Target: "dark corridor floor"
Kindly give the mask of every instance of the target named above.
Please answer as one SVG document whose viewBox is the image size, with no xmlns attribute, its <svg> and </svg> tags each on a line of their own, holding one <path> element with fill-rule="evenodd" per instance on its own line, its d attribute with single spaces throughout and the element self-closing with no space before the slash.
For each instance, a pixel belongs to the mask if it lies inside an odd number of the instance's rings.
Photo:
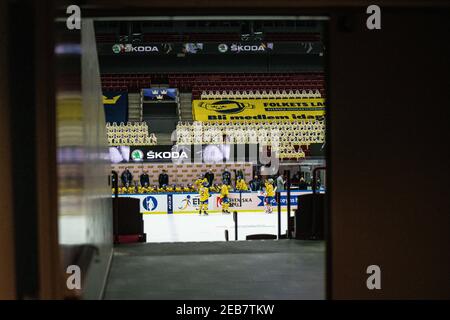
<svg viewBox="0 0 450 320">
<path fill-rule="evenodd" d="M 202 242 L 121 245 L 116 247 L 104 299 L 166 299 L 170 300 L 187 299 L 225 299 L 325 299 L 325 243 L 314 241 L 283 240 L 277 241 Z"/>
</svg>

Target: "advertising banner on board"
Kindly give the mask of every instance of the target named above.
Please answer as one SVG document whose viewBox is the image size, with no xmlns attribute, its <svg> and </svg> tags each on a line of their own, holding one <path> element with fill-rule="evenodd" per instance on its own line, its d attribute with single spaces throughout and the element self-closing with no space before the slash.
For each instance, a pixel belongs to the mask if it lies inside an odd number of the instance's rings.
<svg viewBox="0 0 450 320">
<path fill-rule="evenodd" d="M 234 121 L 290 121 L 313 120 L 324 120 L 325 116 L 325 101 L 322 97 L 312 99 L 263 99 L 259 100 L 245 99 L 237 100 L 233 99 L 215 100 L 193 100 L 192 104 L 195 121 L 221 121 L 225 122 Z"/>
<path fill-rule="evenodd" d="M 163 194 L 143 194 L 141 195 L 134 195 L 131 197 L 140 199 L 140 211 L 143 213 L 164 214 L 168 213 L 168 199 L 167 195 Z"/>
<path fill-rule="evenodd" d="M 220 163 L 240 163 L 242 162 L 259 163 L 261 154 L 258 144 L 210 144 L 206 145 L 156 145 L 150 146 L 113 146 L 109 147 L 110 158 L 112 163 L 174 163 L 178 164 L 185 163 L 205 163 L 209 164 Z"/>
<path fill-rule="evenodd" d="M 190 149 L 180 149 L 175 146 L 165 145 L 151 146 L 113 146 L 109 147 L 110 158 L 112 163 L 131 163 L 148 162 L 161 163 L 166 162 L 181 163 L 181 160 L 186 160 L 186 162 L 190 162 L 191 156 Z"/>
<path fill-rule="evenodd" d="M 162 193 L 160 194 L 141 194 L 119 195 L 119 197 L 130 197 L 140 199 L 140 211 L 144 214 L 179 214 L 198 213 L 200 202 L 198 193 Z M 236 210 L 239 212 L 258 212 L 264 210 L 264 194 L 260 192 L 232 192 L 229 194 L 230 206 L 230 210 Z M 208 209 L 212 212 L 220 212 L 222 209 L 220 193 L 212 193 L 208 201 Z M 299 195 L 311 193 L 313 191 L 304 190 L 300 191 L 291 191 L 291 209 L 296 209 L 298 204 L 297 201 Z M 284 210 L 287 205 L 287 192 L 281 192 L 281 206 Z M 277 205 L 274 199 L 272 206 Z"/>
<path fill-rule="evenodd" d="M 322 41 L 277 41 L 273 42 L 259 41 L 242 42 L 238 41 L 225 41 L 223 42 L 164 42 L 138 43 L 134 44 L 130 43 L 100 43 L 97 45 L 99 55 L 129 56 L 132 55 L 178 55 L 176 56 L 205 54 L 212 55 L 241 55 L 250 54 L 255 55 L 286 54 L 300 54 L 323 55 L 324 48 Z"/>
</svg>

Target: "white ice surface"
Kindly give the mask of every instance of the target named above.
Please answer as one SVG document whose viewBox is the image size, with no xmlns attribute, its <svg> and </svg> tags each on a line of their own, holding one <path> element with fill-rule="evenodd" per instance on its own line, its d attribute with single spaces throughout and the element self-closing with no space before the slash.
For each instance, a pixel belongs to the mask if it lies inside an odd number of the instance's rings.
<svg viewBox="0 0 450 320">
<path fill-rule="evenodd" d="M 233 214 L 212 213 L 208 216 L 193 214 L 144 214 L 144 231 L 147 235 L 147 242 L 174 242 L 219 241 L 225 241 L 225 230 L 228 230 L 230 241 L 234 240 L 235 235 L 235 231 L 233 219 Z M 263 212 L 248 212 L 238 213 L 238 240 L 245 240 L 245 237 L 250 234 L 272 234 L 277 235 L 278 219 L 275 207 L 273 214 L 267 214 Z M 281 216 L 281 233 L 284 234 L 286 230 L 287 222 L 286 212 L 283 212 Z"/>
</svg>

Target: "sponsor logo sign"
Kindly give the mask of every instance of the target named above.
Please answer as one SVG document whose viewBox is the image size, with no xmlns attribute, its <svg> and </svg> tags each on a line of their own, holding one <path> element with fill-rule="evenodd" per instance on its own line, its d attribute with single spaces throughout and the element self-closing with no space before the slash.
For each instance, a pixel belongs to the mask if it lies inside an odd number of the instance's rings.
<svg viewBox="0 0 450 320">
<path fill-rule="evenodd" d="M 264 52 L 273 50 L 274 46 L 273 43 L 269 43 L 251 44 L 237 44 L 235 43 L 231 45 L 230 50 L 230 51 L 234 53 L 247 52 Z"/>
<path fill-rule="evenodd" d="M 160 51 L 157 45 L 143 45 L 123 44 L 113 44 L 112 49 L 113 53 L 117 54 L 128 53 L 149 53 L 154 52 L 158 53 Z"/>
<path fill-rule="evenodd" d="M 187 159 L 189 158 L 186 152 L 184 151 L 179 152 L 177 151 L 168 151 L 162 152 L 148 151 L 146 156 L 148 160 L 158 159 L 162 160 L 163 159 L 169 160 L 174 159 Z"/>
<path fill-rule="evenodd" d="M 201 102 L 197 105 L 201 108 L 221 114 L 235 114 L 240 113 L 246 109 L 254 109 L 255 105 L 250 103 L 242 102 L 231 100 L 222 100 L 209 103 L 211 102 Z"/>
<path fill-rule="evenodd" d="M 164 213 L 164 214 L 168 212 L 167 201 L 167 196 L 163 194 L 137 194 L 133 195 L 119 195 L 122 197 L 127 197 L 136 198 L 140 200 L 140 212 L 143 213 Z"/>
<path fill-rule="evenodd" d="M 194 115 L 194 119 L 198 121 L 245 121 L 258 120 L 271 121 L 284 120 L 290 121 L 313 120 L 324 120 L 325 116 L 325 101 L 322 97 L 312 99 L 275 99 L 253 100 L 227 100 L 194 100 L 192 103 Z"/>
<path fill-rule="evenodd" d="M 144 154 L 140 149 L 136 149 L 131 153 L 131 157 L 133 161 L 138 162 L 142 162 L 144 159 Z"/>
<path fill-rule="evenodd" d="M 170 146 L 132 146 L 110 147 L 111 160 L 113 159 L 114 153 L 119 153 L 113 149 L 119 148 L 122 155 L 118 161 L 113 161 L 114 163 L 123 162 L 172 162 L 177 163 L 186 161 L 191 159 L 190 148 L 185 148 Z M 125 151 L 127 151 L 125 156 L 124 153 Z"/>
<path fill-rule="evenodd" d="M 217 55 L 254 54 L 288 53 L 293 54 L 323 55 L 324 47 L 322 41 L 303 41 L 295 42 L 291 41 L 263 42 L 257 42 L 252 42 L 191 42 L 187 43 L 183 42 L 159 42 L 134 44 L 125 42 L 119 43 L 99 43 L 97 49 L 99 55 L 114 55 L 118 56 L 126 54 L 131 55 L 135 54 L 140 55 L 145 54 L 176 55 L 180 57 L 197 54 Z"/>
<path fill-rule="evenodd" d="M 183 194 L 173 194 L 173 204 L 174 212 L 176 213 L 191 212 L 195 212 L 199 210 L 200 202 L 199 195 L 196 193 L 185 193 Z M 209 201 L 209 207 L 211 207 L 211 201 Z"/>
<path fill-rule="evenodd" d="M 229 53 L 233 54 L 240 53 L 261 53 L 271 51 L 274 49 L 274 45 L 272 42 L 268 43 L 263 42 L 261 43 L 233 43 L 229 44 L 221 43 L 217 46 L 218 51 L 221 53 Z"/>
<path fill-rule="evenodd" d="M 158 203 L 157 199 L 153 196 L 148 196 L 142 199 L 142 204 L 143 208 L 147 211 L 153 211 L 157 208 L 158 204 Z"/>
<path fill-rule="evenodd" d="M 222 44 L 224 43 L 218 45 L 218 51 L 222 53 L 224 53 L 228 51 L 228 45 L 226 44 Z"/>
<path fill-rule="evenodd" d="M 140 211 L 144 214 L 165 214 L 194 213 L 198 211 L 200 202 L 198 193 L 175 193 L 171 194 L 148 194 L 118 195 L 121 197 L 128 197 L 140 199 Z M 235 210 L 244 212 L 253 211 L 262 211 L 264 206 L 264 195 L 260 192 L 244 192 L 241 194 L 238 192 L 231 192 L 228 197 L 230 202 L 230 208 Z M 209 199 L 208 206 L 208 210 L 215 211 L 222 211 L 220 193 L 213 193 Z M 298 204 L 297 199 L 298 195 L 311 193 L 313 191 L 291 191 L 291 208 L 296 209 Z M 287 197 L 286 192 L 281 192 L 281 205 L 284 209 L 287 204 Z M 275 199 L 271 205 L 276 206 Z"/>
</svg>

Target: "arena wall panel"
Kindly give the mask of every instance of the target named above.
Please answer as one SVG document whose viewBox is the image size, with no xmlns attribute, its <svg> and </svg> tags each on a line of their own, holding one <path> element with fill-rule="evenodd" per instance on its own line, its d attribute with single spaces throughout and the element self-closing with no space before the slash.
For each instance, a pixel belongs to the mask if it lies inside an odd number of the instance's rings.
<svg viewBox="0 0 450 320">
<path fill-rule="evenodd" d="M 59 240 L 64 265 L 78 264 L 78 256 L 74 248 L 96 248 L 95 261 L 87 261 L 87 266 L 81 266 L 83 272 L 81 298 L 86 299 L 100 299 L 106 282 L 107 273 L 112 256 L 113 237 L 111 188 L 107 183 L 110 172 L 110 162 L 107 141 L 105 116 L 103 105 L 93 23 L 91 19 L 82 19 L 82 33 L 77 37 L 73 34 L 68 35 L 64 24 L 59 31 L 61 38 L 65 40 L 73 47 L 79 46 L 82 54 L 75 52 L 61 56 L 58 61 L 57 90 L 57 147 L 58 159 L 57 168 L 58 172 Z M 73 298 L 80 298 L 72 293 L 67 290 L 66 294 Z"/>
<path fill-rule="evenodd" d="M 225 168 L 232 173 L 232 177 L 234 180 L 234 171 L 240 170 L 244 171 L 245 179 L 250 181 L 253 174 L 253 165 L 249 163 L 199 164 L 175 164 L 171 163 L 157 164 L 144 164 L 140 163 L 138 164 L 113 164 L 111 169 L 116 171 L 120 175 L 127 167 L 133 175 L 133 181 L 139 183 L 139 177 L 143 170 L 147 170 L 150 177 L 150 184 L 158 184 L 158 178 L 162 170 L 166 170 L 169 176 L 169 184 L 182 184 L 186 185 L 195 181 L 201 174 L 204 175 L 210 168 L 215 176 L 214 183 L 221 183 L 221 175 Z"/>
</svg>

